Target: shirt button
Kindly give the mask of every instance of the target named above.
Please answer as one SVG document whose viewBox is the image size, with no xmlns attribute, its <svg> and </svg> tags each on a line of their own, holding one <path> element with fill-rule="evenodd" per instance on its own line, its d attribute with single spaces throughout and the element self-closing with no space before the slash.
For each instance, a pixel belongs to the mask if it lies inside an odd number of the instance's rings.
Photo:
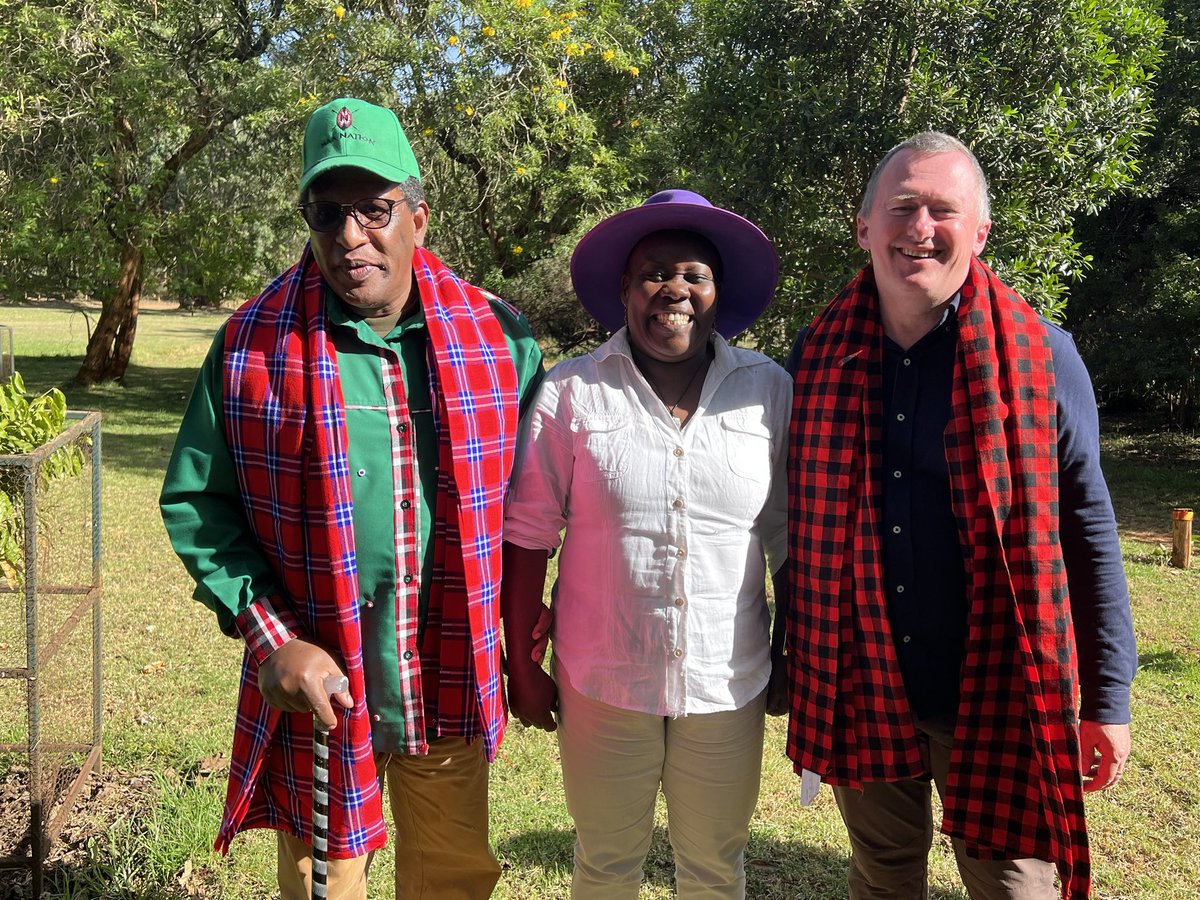
<svg viewBox="0 0 1200 900">
<path fill-rule="evenodd" d="M 682 548 L 679 548 L 676 553 L 677 558 L 682 558 L 686 557 L 686 550 Z"/>
<path fill-rule="evenodd" d="M 381 721 L 381 716 L 378 714 L 373 714 L 371 717 L 373 722 L 377 722 Z"/>
<path fill-rule="evenodd" d="M 902 641 L 907 644 L 911 642 L 911 636 L 907 635 L 904 635 Z"/>
<path fill-rule="evenodd" d="M 678 509 L 682 508 L 684 505 L 684 500 L 677 498 L 672 503 L 673 508 Z"/>
<path fill-rule="evenodd" d="M 684 451 L 682 447 L 676 447 L 673 451 L 674 457 L 681 457 L 684 455 Z"/>
<path fill-rule="evenodd" d="M 903 593 L 905 590 L 905 586 L 903 585 L 897 585 L 895 589 L 897 593 Z"/>
<path fill-rule="evenodd" d="M 901 422 L 905 421 L 905 415 L 902 413 L 898 413 L 896 416 L 896 420 Z"/>
<path fill-rule="evenodd" d="M 677 607 L 683 607 L 685 602 L 682 597 L 676 597 L 673 604 Z"/>
<path fill-rule="evenodd" d="M 410 571 L 403 576 L 403 580 L 405 584 L 410 584 L 413 582 L 414 578 L 413 574 Z"/>
<path fill-rule="evenodd" d="M 406 500 L 402 500 L 400 504 L 401 509 L 408 510 L 411 506 L 410 501 Z"/>
<path fill-rule="evenodd" d="M 683 657 L 683 652 L 681 648 L 677 648 L 673 650 L 673 655 L 676 659 Z"/>
<path fill-rule="evenodd" d="M 358 477 L 362 477 L 366 475 L 366 470 L 360 467 L 357 471 L 357 475 Z"/>
<path fill-rule="evenodd" d="M 373 608 L 374 604 L 372 600 L 368 600 L 365 605 L 369 608 Z"/>
<path fill-rule="evenodd" d="M 900 534 L 902 530 L 900 526 L 896 525 L 892 527 L 892 532 L 895 534 Z"/>
<path fill-rule="evenodd" d="M 910 358 L 905 358 L 902 363 L 906 366 L 910 366 L 912 362 Z"/>
<path fill-rule="evenodd" d="M 405 422 L 400 422 L 397 426 L 398 432 L 403 433 L 408 430 L 408 424 Z"/>
<path fill-rule="evenodd" d="M 413 658 L 413 650 L 406 650 L 403 654 L 403 659 L 407 661 Z"/>
<path fill-rule="evenodd" d="M 898 479 L 902 477 L 902 474 L 900 470 L 895 470 L 893 473 L 894 478 Z"/>
</svg>

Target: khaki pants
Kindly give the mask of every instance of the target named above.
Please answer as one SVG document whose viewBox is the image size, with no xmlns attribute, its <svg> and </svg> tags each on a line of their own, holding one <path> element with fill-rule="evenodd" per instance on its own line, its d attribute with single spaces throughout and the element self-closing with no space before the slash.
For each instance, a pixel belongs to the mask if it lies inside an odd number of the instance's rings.
<svg viewBox="0 0 1200 900">
<path fill-rule="evenodd" d="M 864 784 L 864 789 L 833 788 L 835 798 L 849 833 L 852 849 L 849 878 L 850 900 L 924 900 L 928 898 L 927 865 L 934 832 L 930 784 L 926 781 L 910 780 L 898 782 Z M 1059 893 L 1054 886 L 1056 869 L 1052 863 L 1040 859 L 980 860 L 969 857 L 961 840 L 951 840 L 961 876 L 972 900 L 1058 900 Z M 954 717 L 918 721 L 917 729 L 939 792 L 944 792 L 953 740 Z"/>
<path fill-rule="evenodd" d="M 577 831 L 571 897 L 575 900 L 637 900 L 644 863 L 652 838 L 655 803 L 660 785 L 666 800 L 669 835 L 675 858 L 677 896 L 683 900 L 706 898 L 740 900 L 745 897 L 744 853 L 759 790 L 765 718 L 765 692 L 741 710 L 670 718 L 611 707 L 575 692 L 560 665 L 556 670 L 560 717 L 558 733 L 566 801 Z"/>
<path fill-rule="evenodd" d="M 398 900 L 484 900 L 490 896 L 501 870 L 488 842 L 488 768 L 481 739 L 469 744 L 458 737 L 431 741 L 429 756 L 382 754 L 375 757 L 382 788 L 387 792 L 395 825 L 391 838 L 396 860 L 395 895 Z M 278 832 L 278 876 L 282 900 L 309 900 L 311 893 L 311 846 L 293 836 Z M 350 859 L 329 860 L 328 900 L 366 900 L 367 876 L 374 853 Z"/>
</svg>

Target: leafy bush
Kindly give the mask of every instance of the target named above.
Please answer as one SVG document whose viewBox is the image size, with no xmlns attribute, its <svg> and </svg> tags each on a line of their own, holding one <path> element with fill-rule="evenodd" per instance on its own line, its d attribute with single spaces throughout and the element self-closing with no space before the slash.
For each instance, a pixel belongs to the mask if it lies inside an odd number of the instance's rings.
<svg viewBox="0 0 1200 900">
<path fill-rule="evenodd" d="M 63 430 L 66 420 L 66 398 L 60 390 L 53 388 L 34 398 L 27 397 L 23 380 L 19 373 L 14 373 L 10 381 L 0 386 L 0 455 L 16 455 L 30 453 L 54 438 Z M 20 584 L 23 576 L 23 560 L 24 504 L 22 479 L 19 467 L 0 468 L 0 576 L 15 584 Z M 43 488 L 53 479 L 77 475 L 82 471 L 84 460 L 83 449 L 73 445 L 59 449 L 43 463 L 38 474 L 37 490 Z"/>
</svg>

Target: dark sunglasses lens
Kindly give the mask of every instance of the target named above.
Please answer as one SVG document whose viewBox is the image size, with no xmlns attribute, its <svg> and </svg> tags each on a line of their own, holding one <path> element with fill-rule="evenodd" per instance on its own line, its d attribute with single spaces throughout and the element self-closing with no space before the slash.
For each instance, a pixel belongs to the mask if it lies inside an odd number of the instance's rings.
<svg viewBox="0 0 1200 900">
<path fill-rule="evenodd" d="M 343 218 L 342 210 L 338 204 L 326 201 L 316 201 L 302 205 L 302 213 L 305 220 L 311 229 L 318 232 L 329 232 L 337 229 Z"/>
<path fill-rule="evenodd" d="M 358 220 L 368 227 L 382 227 L 387 224 L 391 216 L 391 208 L 389 204 L 380 199 L 364 199 L 354 204 L 354 208 L 357 213 Z"/>
</svg>

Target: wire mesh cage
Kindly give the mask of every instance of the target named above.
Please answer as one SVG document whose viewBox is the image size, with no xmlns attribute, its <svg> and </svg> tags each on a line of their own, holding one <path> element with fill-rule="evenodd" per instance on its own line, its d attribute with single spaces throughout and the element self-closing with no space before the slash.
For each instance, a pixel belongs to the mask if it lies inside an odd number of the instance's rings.
<svg viewBox="0 0 1200 900">
<path fill-rule="evenodd" d="M 44 861 L 89 774 L 99 765 L 101 744 L 100 413 L 69 413 L 66 427 L 56 438 L 27 454 L 0 455 L 0 873 L 24 870 L 34 898 L 41 897 Z"/>
</svg>

